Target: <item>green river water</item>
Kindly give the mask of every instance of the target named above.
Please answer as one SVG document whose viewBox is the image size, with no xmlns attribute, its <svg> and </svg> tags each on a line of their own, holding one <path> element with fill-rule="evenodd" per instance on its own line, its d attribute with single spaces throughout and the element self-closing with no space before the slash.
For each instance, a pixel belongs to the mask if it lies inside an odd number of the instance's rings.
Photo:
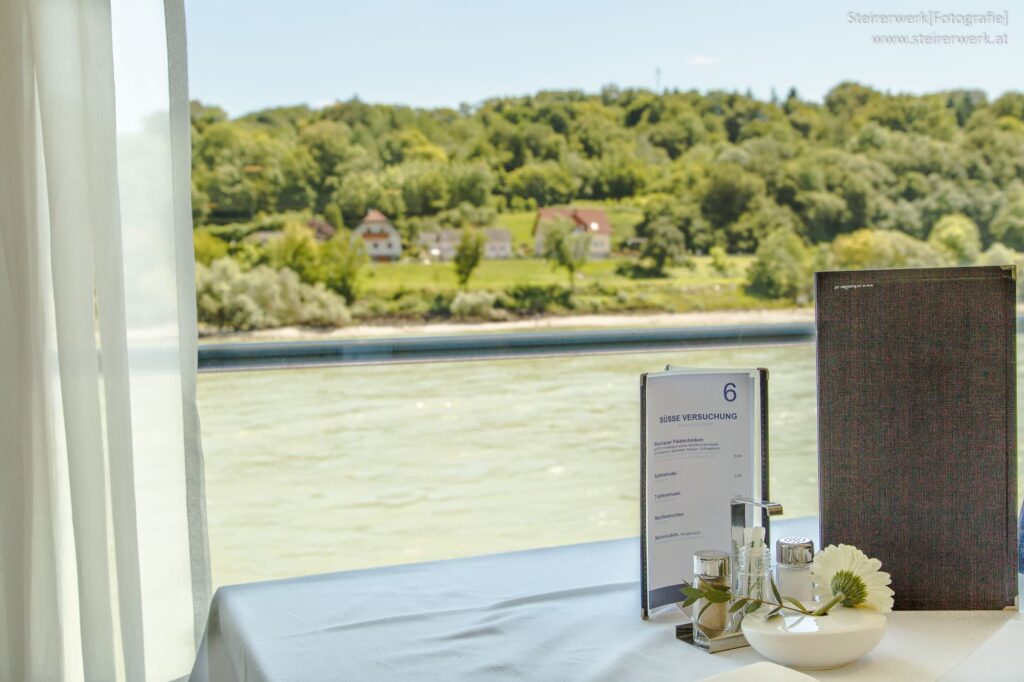
<svg viewBox="0 0 1024 682">
<path fill-rule="evenodd" d="M 639 533 L 639 374 L 669 364 L 692 367 L 735 368 L 767 367 L 770 371 L 770 485 L 772 498 L 784 505 L 788 519 L 817 514 L 815 387 L 814 348 L 809 344 L 782 346 L 461 362 L 298 369 L 200 375 L 198 388 L 206 464 L 209 531 L 214 584 L 218 585 L 407 562 L 439 559 L 630 536 Z"/>
</svg>

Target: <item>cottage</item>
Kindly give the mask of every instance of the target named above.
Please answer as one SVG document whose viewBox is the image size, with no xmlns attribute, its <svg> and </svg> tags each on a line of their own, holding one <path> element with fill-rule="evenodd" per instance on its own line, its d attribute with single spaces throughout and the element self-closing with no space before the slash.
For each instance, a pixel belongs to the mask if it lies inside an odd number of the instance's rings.
<svg viewBox="0 0 1024 682">
<path fill-rule="evenodd" d="M 485 244 L 484 257 L 487 259 L 508 259 L 512 257 L 512 236 L 509 230 L 502 228 L 487 228 L 485 231 Z"/>
<path fill-rule="evenodd" d="M 462 236 L 462 230 L 447 228 L 421 234 L 419 240 L 420 244 L 433 260 L 450 261 L 454 259 Z M 485 237 L 483 259 L 507 259 L 512 257 L 512 236 L 509 230 L 502 228 L 487 228 L 483 231 Z"/>
<path fill-rule="evenodd" d="M 430 232 L 426 232 L 420 235 L 419 242 L 431 259 L 442 261 L 450 261 L 454 259 L 461 234 L 459 230 L 448 228 Z"/>
<path fill-rule="evenodd" d="M 402 253 L 402 243 L 400 233 L 381 212 L 375 209 L 370 209 L 355 230 L 355 234 L 364 240 L 369 257 L 374 261 L 385 262 L 398 260 Z"/>
<path fill-rule="evenodd" d="M 600 209 L 586 209 L 570 207 L 539 208 L 534 226 L 535 248 L 537 256 L 544 256 L 546 224 L 559 219 L 566 219 L 571 222 L 575 231 L 584 232 L 590 236 L 589 257 L 595 259 L 600 259 L 609 257 L 611 253 L 612 228 L 605 212 Z"/>
</svg>

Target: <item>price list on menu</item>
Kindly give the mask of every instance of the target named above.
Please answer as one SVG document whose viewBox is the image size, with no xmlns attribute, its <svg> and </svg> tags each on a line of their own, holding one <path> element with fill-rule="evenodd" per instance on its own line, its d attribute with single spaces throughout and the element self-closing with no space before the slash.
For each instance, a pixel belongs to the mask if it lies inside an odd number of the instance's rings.
<svg viewBox="0 0 1024 682">
<path fill-rule="evenodd" d="M 664 372 L 643 374 L 641 378 L 641 433 L 642 613 L 646 619 L 651 609 L 682 601 L 681 588 L 693 581 L 692 558 L 694 552 L 707 549 L 730 550 L 730 499 L 740 496 L 767 500 L 767 439 L 762 419 L 767 403 L 767 370 L 698 370 L 670 369 Z"/>
</svg>

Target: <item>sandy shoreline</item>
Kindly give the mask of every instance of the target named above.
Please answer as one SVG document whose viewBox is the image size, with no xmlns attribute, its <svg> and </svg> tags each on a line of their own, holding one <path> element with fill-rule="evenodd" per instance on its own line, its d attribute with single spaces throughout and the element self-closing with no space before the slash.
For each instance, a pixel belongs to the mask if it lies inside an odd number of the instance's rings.
<svg viewBox="0 0 1024 682">
<path fill-rule="evenodd" d="M 555 316 L 524 320 L 497 322 L 459 323 L 455 322 L 406 324 L 356 325 L 328 330 L 292 327 L 244 332 L 205 335 L 200 339 L 201 343 L 245 341 L 285 341 L 467 334 L 576 329 L 591 329 L 641 327 L 676 327 L 748 324 L 770 324 L 814 321 L 814 310 L 809 308 L 730 311 L 710 311 L 679 313 Z"/>
</svg>

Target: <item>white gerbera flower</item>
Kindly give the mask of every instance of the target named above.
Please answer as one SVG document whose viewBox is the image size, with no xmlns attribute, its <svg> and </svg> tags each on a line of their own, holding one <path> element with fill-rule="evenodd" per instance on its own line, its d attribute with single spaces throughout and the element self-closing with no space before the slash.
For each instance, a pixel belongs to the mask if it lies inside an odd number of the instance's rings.
<svg viewBox="0 0 1024 682">
<path fill-rule="evenodd" d="M 877 559 L 867 557 L 862 551 L 851 545 L 841 544 L 837 546 L 830 545 L 815 555 L 811 569 L 812 578 L 816 584 L 826 587 L 831 596 L 844 595 L 842 606 L 870 608 L 884 614 L 892 611 L 894 591 L 887 586 L 892 582 L 889 573 L 880 571 L 881 562 Z"/>
</svg>

